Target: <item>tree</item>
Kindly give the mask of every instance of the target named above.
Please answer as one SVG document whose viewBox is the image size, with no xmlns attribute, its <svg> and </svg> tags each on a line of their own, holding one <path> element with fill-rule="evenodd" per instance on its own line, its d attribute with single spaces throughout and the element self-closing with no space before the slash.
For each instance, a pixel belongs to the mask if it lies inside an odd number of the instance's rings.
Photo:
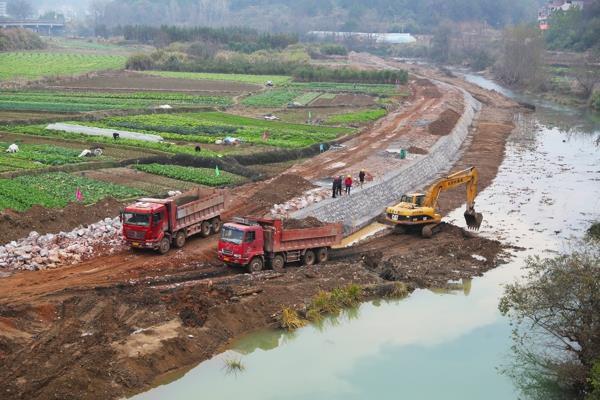
<svg viewBox="0 0 600 400">
<path fill-rule="evenodd" d="M 7 13 L 11 16 L 15 18 L 24 19 L 32 16 L 34 12 L 32 6 L 28 1 L 24 0 L 11 0 L 7 5 Z"/>
<path fill-rule="evenodd" d="M 501 313 L 510 316 L 514 323 L 514 336 L 515 364 L 506 372 L 516 379 L 518 385 L 527 396 L 541 399 L 568 398 L 577 399 L 592 398 L 592 392 L 598 394 L 598 366 L 600 362 L 600 242 L 591 237 L 577 244 L 577 249 L 569 254 L 564 254 L 551 259 L 532 258 L 527 261 L 525 281 L 507 285 L 499 306 Z"/>
<path fill-rule="evenodd" d="M 544 47 L 543 40 L 539 31 L 536 27 L 522 25 L 512 28 L 506 29 L 503 34 L 503 41 L 499 59 L 495 67 L 495 71 L 500 80 L 509 85 L 514 85 L 523 86 L 527 85 L 532 86 L 538 83 L 541 79 L 542 54 Z"/>
</svg>

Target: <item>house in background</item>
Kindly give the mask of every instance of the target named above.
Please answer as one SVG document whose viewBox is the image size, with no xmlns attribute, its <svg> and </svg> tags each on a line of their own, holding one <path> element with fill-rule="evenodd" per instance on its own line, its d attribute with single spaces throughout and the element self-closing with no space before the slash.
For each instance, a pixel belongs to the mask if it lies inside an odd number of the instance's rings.
<svg viewBox="0 0 600 400">
<path fill-rule="evenodd" d="M 7 10 L 7 2 L 0 2 L 0 17 L 8 17 Z"/>
<path fill-rule="evenodd" d="M 538 22 L 539 28 L 543 31 L 549 28 L 548 20 L 551 15 L 555 12 L 560 11 L 567 11 L 571 9 L 576 7 L 582 10 L 584 10 L 591 5 L 594 0 L 552 0 L 545 5 L 540 8 L 538 12 Z"/>
</svg>

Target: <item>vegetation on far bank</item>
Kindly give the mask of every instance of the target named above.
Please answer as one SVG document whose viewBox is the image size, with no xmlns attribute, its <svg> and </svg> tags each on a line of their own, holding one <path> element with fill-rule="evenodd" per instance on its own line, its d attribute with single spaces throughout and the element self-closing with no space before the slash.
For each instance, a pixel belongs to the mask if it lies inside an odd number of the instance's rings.
<svg viewBox="0 0 600 400">
<path fill-rule="evenodd" d="M 30 50 L 44 49 L 46 45 L 42 39 L 36 34 L 29 30 L 20 28 L 14 28 L 6 29 L 0 28 L 0 51 Z"/>
</svg>

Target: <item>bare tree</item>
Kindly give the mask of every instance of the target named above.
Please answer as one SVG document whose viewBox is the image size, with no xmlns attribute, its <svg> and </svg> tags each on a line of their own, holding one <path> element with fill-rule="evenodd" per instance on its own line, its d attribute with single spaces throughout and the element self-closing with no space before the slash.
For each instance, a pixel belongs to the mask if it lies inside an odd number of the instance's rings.
<svg viewBox="0 0 600 400">
<path fill-rule="evenodd" d="M 499 78 L 505 83 L 511 85 L 517 85 L 521 86 L 526 85 L 530 86 L 538 84 L 541 80 L 542 76 L 542 55 L 544 47 L 543 39 L 538 29 L 534 27 L 524 26 L 519 26 L 506 29 L 503 36 L 503 43 L 499 60 L 495 66 L 495 71 Z"/>
<path fill-rule="evenodd" d="M 596 84 L 600 83 L 600 72 L 596 69 L 591 69 L 586 67 L 582 67 L 576 69 L 574 73 L 574 77 L 581 87 L 583 91 L 583 94 L 587 99 L 592 93 Z"/>
<path fill-rule="evenodd" d="M 34 12 L 32 5 L 28 1 L 24 0 L 11 0 L 7 5 L 7 13 L 11 16 L 15 18 L 23 19 L 33 16 Z"/>
</svg>

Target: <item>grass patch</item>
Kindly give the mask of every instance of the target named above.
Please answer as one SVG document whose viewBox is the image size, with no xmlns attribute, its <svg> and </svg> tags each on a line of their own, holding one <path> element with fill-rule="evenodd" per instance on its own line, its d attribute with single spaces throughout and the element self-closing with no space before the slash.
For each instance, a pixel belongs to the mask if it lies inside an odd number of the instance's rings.
<svg viewBox="0 0 600 400">
<path fill-rule="evenodd" d="M 45 91 L 5 91 L 0 94 L 0 110 L 48 111 L 61 112 L 80 112 L 111 109 L 131 109 L 156 107 L 163 104 L 195 106 L 228 106 L 232 104 L 231 98 L 223 96 L 197 96 L 184 94 L 170 93 L 142 92 L 124 93 L 102 92 Z"/>
<path fill-rule="evenodd" d="M 24 211 L 35 205 L 39 205 L 50 208 L 60 208 L 65 206 L 70 202 L 76 201 L 76 189 L 81 190 L 84 204 L 92 204 L 106 197 L 112 197 L 118 199 L 126 199 L 141 196 L 146 192 L 124 186 L 73 175 L 61 172 L 36 175 L 21 176 L 11 179 L 0 179 L 0 209 L 11 208 L 16 211 Z"/>
<path fill-rule="evenodd" d="M 305 326 L 306 321 L 302 319 L 294 309 L 290 308 L 284 308 L 281 313 L 279 320 L 280 327 L 289 331 L 293 331 L 301 327 Z"/>
<path fill-rule="evenodd" d="M 406 297 L 409 295 L 409 290 L 407 286 L 404 282 L 396 281 L 386 295 L 386 297 L 390 298 L 394 298 L 398 299 Z"/>
<path fill-rule="evenodd" d="M 332 314 L 333 315 L 338 314 L 342 309 L 357 306 L 362 299 L 363 293 L 362 289 L 359 285 L 351 284 L 344 287 L 334 289 L 330 292 L 323 291 L 319 291 L 313 298 L 307 309 L 306 317 L 311 321 L 316 322 L 321 320 L 324 315 Z"/>
<path fill-rule="evenodd" d="M 227 373 L 237 373 L 242 372 L 246 369 L 242 362 L 241 359 L 237 359 L 229 358 L 224 360 L 225 366 Z"/>
<path fill-rule="evenodd" d="M 124 68 L 126 60 L 124 56 L 86 54 L 76 54 L 40 52 L 8 52 L 4 53 L 0 53 L 0 80 L 6 80 L 19 78 L 28 79 L 36 79 L 47 76 L 72 75 L 95 71 Z"/>
<path fill-rule="evenodd" d="M 210 80 L 231 81 L 252 84 L 264 85 L 269 80 L 277 85 L 284 84 L 292 80 L 292 78 L 288 76 L 276 75 L 261 75 L 239 74 L 212 73 L 194 72 L 153 71 L 143 71 L 147 74 L 171 78 L 174 78 L 204 80 Z"/>
<path fill-rule="evenodd" d="M 589 238 L 600 241 L 600 222 L 594 222 L 588 229 L 586 233 Z"/>
<path fill-rule="evenodd" d="M 244 177 L 224 171 L 220 171 L 217 177 L 216 170 L 207 168 L 200 168 L 175 165 L 149 164 L 138 164 L 133 167 L 141 171 L 153 174 L 164 176 L 171 178 L 200 184 L 214 187 L 241 183 L 245 181 Z"/>
<path fill-rule="evenodd" d="M 346 113 L 342 114 L 334 115 L 330 117 L 326 120 L 326 124 L 338 125 L 342 124 L 357 123 L 365 123 L 369 122 L 374 121 L 386 115 L 387 111 L 384 109 L 376 109 L 374 110 L 369 110 Z"/>
</svg>

